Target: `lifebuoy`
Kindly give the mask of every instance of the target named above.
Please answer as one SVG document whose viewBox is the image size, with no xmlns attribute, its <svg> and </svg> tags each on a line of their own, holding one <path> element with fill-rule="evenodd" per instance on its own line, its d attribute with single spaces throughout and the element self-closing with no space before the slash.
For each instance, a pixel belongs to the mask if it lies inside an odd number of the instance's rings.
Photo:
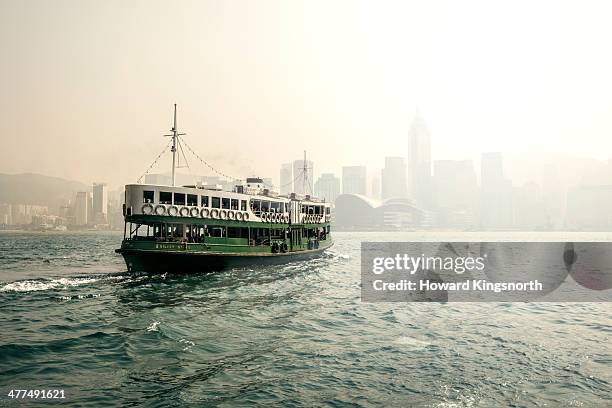
<svg viewBox="0 0 612 408">
<path fill-rule="evenodd" d="M 181 209 L 180 207 L 179 213 L 182 217 L 186 217 L 189 216 L 189 209 L 186 207 L 182 207 Z"/>
<path fill-rule="evenodd" d="M 261 217 L 262 221 L 266 221 L 267 219 L 267 213 L 263 212 L 260 215 L 260 219 Z"/>
<path fill-rule="evenodd" d="M 190 213 L 191 217 L 198 217 L 199 213 L 199 212 L 198 208 L 194 208 L 196 207 L 192 208 L 191 207 Z"/>
<path fill-rule="evenodd" d="M 243 214 L 240 212 L 236 212 L 236 215 L 235 216 L 236 220 L 241 221 L 243 220 Z"/>
<path fill-rule="evenodd" d="M 207 208 L 203 208 L 200 213 L 200 215 L 204 218 L 208 218 L 210 214 L 210 212 Z"/>
<path fill-rule="evenodd" d="M 228 215 L 228 219 L 233 220 L 235 219 L 235 215 L 234 211 L 230 210 L 227 215 Z"/>
<path fill-rule="evenodd" d="M 165 214 L 166 212 L 166 208 L 162 205 L 157 205 L 155 208 L 155 214 L 160 216 Z"/>
<path fill-rule="evenodd" d="M 177 215 L 179 211 L 177 207 L 176 206 L 172 206 L 168 208 L 168 214 L 171 216 L 175 216 Z"/>
<path fill-rule="evenodd" d="M 280 250 L 281 248 L 281 252 L 286 253 L 288 249 L 288 247 L 286 243 L 287 242 L 283 242 L 281 245 Z"/>
<path fill-rule="evenodd" d="M 222 219 L 226 219 L 227 217 L 227 211 L 225 210 L 221 210 L 219 214 L 219 218 Z"/>
<path fill-rule="evenodd" d="M 243 218 L 246 222 L 248 220 L 250 216 L 248 212 L 246 212 L 243 214 Z"/>
<path fill-rule="evenodd" d="M 152 214 L 153 210 L 153 206 L 152 205 L 147 203 L 148 204 L 144 204 L 142 208 L 142 213 L 146 215 L 148 215 Z"/>
<path fill-rule="evenodd" d="M 210 213 L 211 217 L 214 218 L 218 218 L 219 216 L 219 210 L 217 209 L 212 209 Z"/>
</svg>

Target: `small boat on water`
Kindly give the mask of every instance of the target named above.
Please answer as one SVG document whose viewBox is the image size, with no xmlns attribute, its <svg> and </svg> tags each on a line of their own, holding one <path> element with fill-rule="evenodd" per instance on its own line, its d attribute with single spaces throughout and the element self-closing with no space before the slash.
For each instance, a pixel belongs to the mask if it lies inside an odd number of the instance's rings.
<svg viewBox="0 0 612 408">
<path fill-rule="evenodd" d="M 232 191 L 224 191 L 216 186 L 200 185 L 175 186 L 175 175 L 177 146 L 181 142 L 176 123 L 176 108 L 175 104 L 174 125 L 171 131 L 173 160 L 172 171 L 172 186 L 144 184 L 130 184 L 125 186 L 124 223 L 124 237 L 120 248 L 115 251 L 123 256 L 129 271 L 160 272 L 201 272 L 219 270 L 230 267 L 245 267 L 260 263 L 281 263 L 318 256 L 333 245 L 330 227 L 331 215 L 330 204 L 309 195 L 300 195 L 292 193 L 282 197 L 266 186 L 261 178 L 253 177 L 235 183 Z M 307 180 L 307 168 L 303 167 L 303 179 Z"/>
</svg>

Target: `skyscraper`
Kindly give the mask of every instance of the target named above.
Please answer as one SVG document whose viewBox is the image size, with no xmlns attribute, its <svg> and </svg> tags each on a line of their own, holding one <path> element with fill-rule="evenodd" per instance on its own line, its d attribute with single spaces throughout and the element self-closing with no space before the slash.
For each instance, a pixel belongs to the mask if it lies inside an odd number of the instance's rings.
<svg viewBox="0 0 612 408">
<path fill-rule="evenodd" d="M 280 189 L 280 194 L 285 195 L 289 194 L 289 193 L 293 192 L 293 168 L 291 163 L 285 163 L 281 165 L 280 174 L 280 181 L 279 185 Z"/>
<path fill-rule="evenodd" d="M 382 184 L 381 175 L 381 171 L 379 170 L 369 174 L 370 189 L 367 195 L 372 198 L 379 199 L 381 198 L 381 187 L 382 189 L 381 182 Z"/>
<path fill-rule="evenodd" d="M 93 183 L 93 199 L 92 203 L 93 217 L 93 222 L 100 224 L 105 224 L 108 219 L 108 194 L 107 185 L 103 183 Z"/>
<path fill-rule="evenodd" d="M 415 201 L 417 205 L 426 208 L 431 207 L 433 194 L 431 179 L 431 144 L 429 131 L 423 119 L 417 111 L 409 133 L 408 164 L 408 182 L 410 194 Z"/>
<path fill-rule="evenodd" d="M 502 153 L 486 153 L 482 154 L 481 167 L 481 222 L 484 229 L 497 230 L 505 230 L 513 227 L 512 183 L 509 179 L 505 178 L 503 168 L 503 160 Z"/>
<path fill-rule="evenodd" d="M 434 162 L 434 174 L 433 179 L 435 191 L 435 202 L 438 216 L 437 219 L 439 227 L 464 229 L 474 227 L 475 214 L 478 204 L 478 190 L 476 174 L 471 160 L 440 160 Z"/>
<path fill-rule="evenodd" d="M 90 199 L 89 197 L 89 193 L 81 191 L 82 192 L 77 192 L 76 196 L 75 205 L 75 224 L 79 226 L 84 226 L 88 224 L 89 220 L 88 212 Z"/>
<path fill-rule="evenodd" d="M 332 173 L 323 173 L 318 179 L 315 184 L 315 192 L 316 196 L 323 199 L 327 202 L 333 203 L 336 199 L 340 192 L 340 180 Z"/>
<path fill-rule="evenodd" d="M 304 164 L 304 160 L 303 159 L 299 160 L 294 160 L 293 165 L 294 186 L 293 191 L 298 194 L 309 195 L 315 195 L 313 190 L 314 186 L 313 180 L 314 168 L 313 162 L 308 160 L 306 162 L 306 166 Z M 306 171 L 304 168 L 306 167 Z"/>
<path fill-rule="evenodd" d="M 385 166 L 381 174 L 381 195 L 383 199 L 394 198 L 407 198 L 407 191 L 406 168 L 404 157 L 385 157 Z"/>
<path fill-rule="evenodd" d="M 12 219 L 12 208 L 11 204 L 0 204 L 0 225 L 11 225 L 13 224 Z"/>
<path fill-rule="evenodd" d="M 342 194 L 354 194 L 367 195 L 367 183 L 366 166 L 346 166 L 342 168 Z"/>
</svg>

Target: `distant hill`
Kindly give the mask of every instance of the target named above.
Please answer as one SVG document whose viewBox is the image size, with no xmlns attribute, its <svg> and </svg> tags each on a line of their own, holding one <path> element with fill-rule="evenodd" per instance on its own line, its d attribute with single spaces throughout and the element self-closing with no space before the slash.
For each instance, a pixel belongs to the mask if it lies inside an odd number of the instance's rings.
<svg viewBox="0 0 612 408">
<path fill-rule="evenodd" d="M 90 191 L 91 187 L 80 182 L 36 174 L 27 173 L 14 175 L 4 174 L 0 174 L 0 203 L 21 204 L 31 204 L 48 206 L 51 213 L 57 213 L 59 206 L 64 204 L 69 200 L 74 200 L 77 191 Z"/>
</svg>

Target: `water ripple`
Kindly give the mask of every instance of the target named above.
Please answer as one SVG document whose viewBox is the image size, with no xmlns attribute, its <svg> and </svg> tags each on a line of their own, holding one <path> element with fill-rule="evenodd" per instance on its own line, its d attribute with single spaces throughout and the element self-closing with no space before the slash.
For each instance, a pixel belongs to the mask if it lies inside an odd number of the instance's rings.
<svg viewBox="0 0 612 408">
<path fill-rule="evenodd" d="M 517 406 L 605 406 L 612 394 L 609 304 L 493 304 L 373 304 L 360 302 L 360 240 L 387 240 L 390 234 L 337 234 L 337 245 L 320 258 L 278 266 L 256 266 L 209 274 L 127 274 L 122 259 L 111 252 L 121 239 L 117 234 L 73 235 L 0 234 L 0 306 L 3 312 L 0 324 L 0 383 L 16 387 L 65 388 L 71 406 L 203 406 L 207 405 L 370 406 L 462 407 Z"/>
</svg>

